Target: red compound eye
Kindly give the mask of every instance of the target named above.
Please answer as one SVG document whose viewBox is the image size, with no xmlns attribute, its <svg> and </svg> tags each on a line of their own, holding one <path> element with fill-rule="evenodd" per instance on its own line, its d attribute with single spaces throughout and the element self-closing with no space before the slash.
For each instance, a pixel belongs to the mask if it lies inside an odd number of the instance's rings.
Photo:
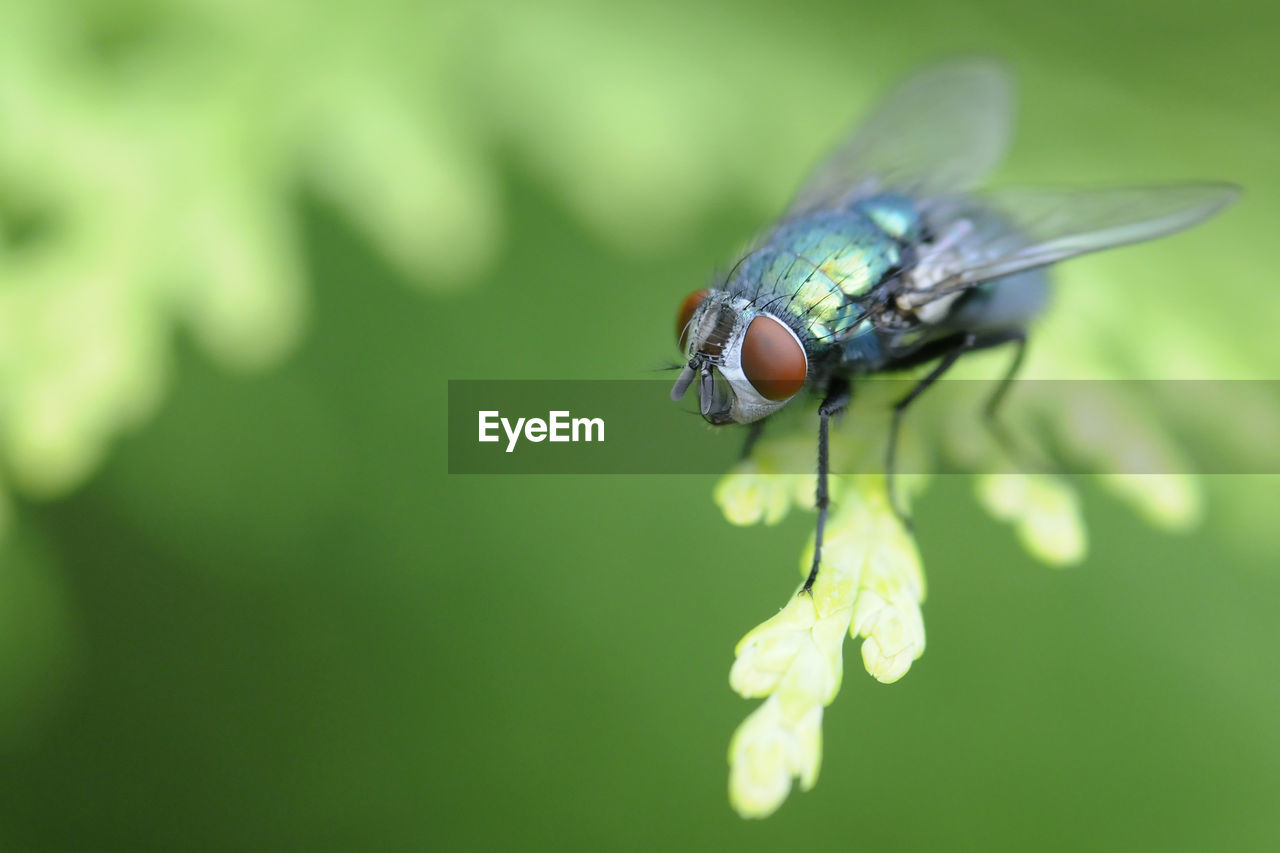
<svg viewBox="0 0 1280 853">
<path fill-rule="evenodd" d="M 696 309 L 706 298 L 711 292 L 707 289 L 702 289 L 693 292 L 686 296 L 680 306 L 676 320 L 676 336 L 681 350 L 686 347 L 689 323 Z"/>
<path fill-rule="evenodd" d="M 784 401 L 796 394 L 804 384 L 807 373 L 807 359 L 803 348 L 791 330 L 772 317 L 761 315 L 753 319 L 746 332 L 741 349 L 741 365 L 743 372 L 754 388 L 764 397 L 773 401 Z"/>
</svg>

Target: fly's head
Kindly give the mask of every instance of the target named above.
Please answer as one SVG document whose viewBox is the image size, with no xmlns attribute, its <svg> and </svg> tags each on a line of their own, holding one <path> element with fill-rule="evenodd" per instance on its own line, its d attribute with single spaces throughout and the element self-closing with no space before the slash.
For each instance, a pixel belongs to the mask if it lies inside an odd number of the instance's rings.
<svg viewBox="0 0 1280 853">
<path fill-rule="evenodd" d="M 697 381 L 701 414 L 711 424 L 749 423 L 765 417 L 785 406 L 803 387 L 809 372 L 809 360 L 800 337 L 786 322 L 755 307 L 747 299 L 718 290 L 699 290 L 686 297 L 677 315 L 676 331 L 679 344 L 688 360 L 672 390 L 672 400 L 680 400 L 690 385 Z"/>
</svg>

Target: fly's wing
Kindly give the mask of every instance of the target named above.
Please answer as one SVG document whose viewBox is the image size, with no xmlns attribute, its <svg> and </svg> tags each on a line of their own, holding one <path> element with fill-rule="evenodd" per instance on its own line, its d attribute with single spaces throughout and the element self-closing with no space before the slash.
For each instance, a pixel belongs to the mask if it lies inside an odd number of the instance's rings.
<svg viewBox="0 0 1280 853">
<path fill-rule="evenodd" d="M 975 188 L 1002 159 L 1010 139 L 1014 101 L 1013 83 L 1004 67 L 990 60 L 971 59 L 948 62 L 925 70 L 901 82 L 838 150 L 813 173 L 789 207 L 783 220 L 820 210 L 832 208 L 878 191 L 892 190 L 918 197 Z"/>
<path fill-rule="evenodd" d="M 1011 78 L 1003 66 L 989 59 L 955 60 L 928 68 L 901 82 L 860 125 L 855 132 L 812 173 L 776 225 L 743 248 L 737 264 L 723 277 L 731 280 L 740 264 L 770 242 L 779 229 L 803 215 L 838 208 L 878 192 L 889 191 L 915 198 L 962 192 L 977 186 L 1002 159 L 1011 135 L 1014 94 Z"/>
<path fill-rule="evenodd" d="M 1012 189 L 991 191 L 965 198 L 933 199 L 924 215 L 937 239 L 931 248 L 925 244 L 905 293 L 909 304 L 919 305 L 980 283 L 1096 251 L 1162 237 L 1196 225 L 1229 205 L 1239 195 L 1239 188 L 1225 183 L 1201 183 L 1158 187 L 1109 189 L 1089 191 Z"/>
</svg>

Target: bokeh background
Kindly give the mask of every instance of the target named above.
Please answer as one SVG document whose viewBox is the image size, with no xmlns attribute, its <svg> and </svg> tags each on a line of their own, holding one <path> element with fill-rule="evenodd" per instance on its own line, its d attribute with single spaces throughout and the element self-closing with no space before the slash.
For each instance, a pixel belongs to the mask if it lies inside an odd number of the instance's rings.
<svg viewBox="0 0 1280 853">
<path fill-rule="evenodd" d="M 0 850 L 215 849 L 1275 849 L 1280 843 L 1280 671 L 1277 482 L 1265 477 L 1205 477 L 1205 523 L 1180 537 L 1152 529 L 1106 492 L 1082 482 L 1091 557 L 1070 571 L 1044 569 L 977 508 L 967 479 L 941 477 L 915 511 L 929 582 L 929 650 L 900 684 L 880 686 L 852 665 L 826 720 L 823 778 L 766 822 L 742 822 L 725 802 L 727 738 L 751 707 L 726 686 L 734 642 L 789 595 L 810 518 L 797 514 L 777 528 L 731 529 L 712 504 L 710 478 L 450 477 L 445 474 L 446 378 L 633 378 L 669 358 L 674 307 L 781 207 L 810 164 L 889 82 L 929 60 L 972 51 L 1005 57 L 1023 86 L 1017 145 L 999 180 L 1094 185 L 1219 177 L 1247 188 L 1239 205 L 1209 225 L 1166 242 L 1079 261 L 1061 271 L 1058 301 L 1032 349 L 1034 376 L 1278 379 L 1280 170 L 1273 2 L 914 2 L 476 3 L 0 1 L 0 456 L 6 485 L 0 553 Z"/>
</svg>

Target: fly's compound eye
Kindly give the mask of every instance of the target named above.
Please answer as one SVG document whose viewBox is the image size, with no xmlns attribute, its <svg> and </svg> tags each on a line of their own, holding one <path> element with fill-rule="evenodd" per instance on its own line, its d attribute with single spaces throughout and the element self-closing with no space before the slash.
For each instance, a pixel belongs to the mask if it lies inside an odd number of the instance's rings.
<svg viewBox="0 0 1280 853">
<path fill-rule="evenodd" d="M 796 394 L 804 384 L 807 373 L 807 360 L 803 347 L 793 332 L 779 321 L 769 316 L 761 315 L 753 319 L 746 331 L 741 350 L 741 369 L 755 390 L 764 397 L 775 402 L 785 400 Z"/>
<path fill-rule="evenodd" d="M 701 289 L 693 292 L 686 296 L 680 306 L 676 320 L 676 335 L 679 345 L 682 350 L 687 346 L 688 329 L 692 316 L 700 304 L 706 299 L 710 292 L 708 289 Z"/>
</svg>

